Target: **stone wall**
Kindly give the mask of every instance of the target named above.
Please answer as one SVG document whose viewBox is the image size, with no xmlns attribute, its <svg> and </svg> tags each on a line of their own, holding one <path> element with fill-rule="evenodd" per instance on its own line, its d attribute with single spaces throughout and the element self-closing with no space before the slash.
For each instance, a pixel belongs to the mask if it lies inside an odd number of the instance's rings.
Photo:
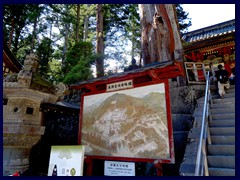
<svg viewBox="0 0 240 180">
<path fill-rule="evenodd" d="M 163 167 L 163 175 L 166 176 L 179 176 L 180 174 L 179 172 L 180 166 L 183 160 L 186 147 L 187 139 L 190 130 L 193 124 L 193 119 L 194 119 L 192 115 L 194 111 L 196 104 L 198 98 L 204 96 L 205 88 L 205 86 L 203 85 L 181 86 L 177 86 L 174 82 L 170 84 L 170 95 L 171 105 L 172 117 L 173 133 L 174 143 L 175 163 L 173 164 L 164 164 Z"/>
<path fill-rule="evenodd" d="M 41 112 L 43 113 L 44 119 L 43 125 L 45 128 L 45 132 L 42 136 L 41 140 L 33 147 L 30 153 L 30 160 L 29 158 L 30 164 L 29 169 L 22 175 L 26 176 L 47 176 L 50 154 L 51 150 L 51 146 L 56 145 L 78 145 L 78 139 L 79 117 L 79 109 L 70 108 L 68 107 L 64 107 L 56 105 L 42 104 L 41 107 Z"/>
<path fill-rule="evenodd" d="M 193 85 L 189 86 L 182 86 L 176 87 L 170 86 L 170 92 L 171 108 L 172 114 L 193 114 L 196 104 L 196 100 L 201 97 L 204 96 L 205 90 L 205 85 Z"/>
</svg>

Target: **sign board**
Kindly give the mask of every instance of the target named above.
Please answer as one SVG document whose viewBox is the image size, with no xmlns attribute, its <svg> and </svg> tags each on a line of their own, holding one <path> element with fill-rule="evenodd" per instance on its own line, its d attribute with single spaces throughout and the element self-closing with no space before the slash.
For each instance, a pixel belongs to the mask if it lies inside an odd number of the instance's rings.
<svg viewBox="0 0 240 180">
<path fill-rule="evenodd" d="M 50 159 L 49 163 L 48 176 L 82 176 L 83 174 L 84 151 L 84 146 L 80 145 L 73 145 L 71 146 L 52 146 L 51 148 Z"/>
<path fill-rule="evenodd" d="M 107 176 L 135 176 L 135 163 L 130 162 L 126 162 L 110 161 L 105 161 L 104 166 L 104 175 Z"/>
<path fill-rule="evenodd" d="M 205 78 L 206 70 L 206 66 L 208 66 L 208 64 L 206 64 L 198 62 L 197 63 L 191 62 L 185 62 L 185 66 L 186 72 L 188 83 L 192 84 L 196 83 L 194 84 L 205 84 L 206 80 Z"/>
<path fill-rule="evenodd" d="M 137 162 L 138 160 L 140 161 L 151 162 L 157 159 L 162 161 L 160 162 L 174 162 L 173 138 L 170 105 L 169 89 L 168 80 L 159 80 L 155 82 L 146 83 L 140 86 L 135 84 L 130 78 L 123 81 L 115 82 L 112 84 L 106 84 L 108 89 L 110 88 L 109 92 L 106 88 L 106 92 L 91 92 L 82 95 L 82 100 L 80 118 L 80 140 L 79 144 L 85 145 L 85 155 L 99 158 L 107 160 L 120 160 L 124 159 Z M 121 84 L 123 84 L 125 89 L 121 89 Z"/>
</svg>

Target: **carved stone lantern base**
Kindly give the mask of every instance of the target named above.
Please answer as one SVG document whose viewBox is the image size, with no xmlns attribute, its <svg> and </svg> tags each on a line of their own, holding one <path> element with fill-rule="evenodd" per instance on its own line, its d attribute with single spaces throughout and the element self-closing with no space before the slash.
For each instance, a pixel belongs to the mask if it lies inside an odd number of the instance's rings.
<svg viewBox="0 0 240 180">
<path fill-rule="evenodd" d="M 41 138 L 41 135 L 43 135 L 45 130 L 45 127 L 41 126 L 25 125 L 18 125 L 4 124 L 3 127 L 3 140 L 4 144 L 3 149 L 3 175 L 7 175 L 15 173 L 16 171 L 20 171 L 22 173 L 28 169 L 29 167 L 29 155 L 32 148 Z"/>
</svg>

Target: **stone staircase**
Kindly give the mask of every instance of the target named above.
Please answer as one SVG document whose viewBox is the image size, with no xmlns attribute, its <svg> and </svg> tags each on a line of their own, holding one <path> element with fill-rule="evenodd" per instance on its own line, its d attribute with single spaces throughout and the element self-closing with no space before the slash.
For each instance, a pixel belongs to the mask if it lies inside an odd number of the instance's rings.
<svg viewBox="0 0 240 180">
<path fill-rule="evenodd" d="M 211 139 L 207 144 L 206 150 L 208 166 L 209 176 L 235 176 L 235 86 L 232 85 L 229 90 L 226 90 L 226 94 L 224 99 L 222 99 L 216 94 L 212 95 L 213 100 L 213 104 L 210 105 L 210 115 L 212 120 L 209 121 L 209 131 Z M 202 116 L 204 100 L 204 97 L 197 100 L 197 106 L 193 115 L 194 119 L 194 123 L 189 133 L 183 161 L 180 167 L 180 176 L 194 176 L 196 164 L 197 151 L 201 129 Z"/>
<path fill-rule="evenodd" d="M 226 91 L 225 99 L 220 99 L 217 95 L 213 95 L 213 103 L 210 107 L 211 117 L 212 115 L 212 121 L 209 122 L 209 126 L 211 139 L 211 144 L 207 144 L 207 156 L 209 175 L 212 176 L 235 176 L 235 86 L 231 86 L 231 88 Z"/>
</svg>

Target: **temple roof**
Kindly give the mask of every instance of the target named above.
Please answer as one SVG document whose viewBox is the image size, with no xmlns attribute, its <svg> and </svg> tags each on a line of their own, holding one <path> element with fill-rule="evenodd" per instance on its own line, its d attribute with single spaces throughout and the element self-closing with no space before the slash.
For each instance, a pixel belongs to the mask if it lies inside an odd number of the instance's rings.
<svg viewBox="0 0 240 180">
<path fill-rule="evenodd" d="M 76 111 L 78 112 L 80 108 L 80 106 L 78 105 L 71 104 L 63 101 L 62 102 L 52 103 L 42 103 L 41 105 L 41 109 L 50 109 L 59 110 L 72 111 Z"/>
<path fill-rule="evenodd" d="M 6 65 L 12 72 L 16 72 L 17 73 L 21 70 L 22 66 L 22 64 L 20 64 L 20 63 L 13 55 L 9 49 L 6 43 L 4 41 L 3 57 L 3 61 Z"/>
<path fill-rule="evenodd" d="M 210 26 L 196 30 L 189 32 L 184 34 L 182 38 L 185 42 L 191 43 L 200 41 L 209 39 L 215 37 L 231 33 L 235 32 L 235 19 L 227 21 L 221 23 Z"/>
<path fill-rule="evenodd" d="M 99 86 L 100 89 L 101 85 L 105 87 L 106 83 L 112 83 L 125 80 L 131 78 L 140 78 L 144 76 L 149 76 L 150 80 L 155 78 L 153 74 L 157 74 L 156 75 L 156 78 L 165 79 L 169 79 L 178 76 L 184 75 L 183 68 L 181 60 L 179 61 L 171 61 L 159 62 L 153 63 L 137 69 L 135 69 L 128 71 L 108 76 L 103 76 L 105 77 L 91 79 L 86 81 L 82 81 L 77 83 L 70 86 L 70 89 L 79 89 L 86 88 L 86 86 L 88 90 L 90 84 L 96 84 L 93 86 Z"/>
</svg>

